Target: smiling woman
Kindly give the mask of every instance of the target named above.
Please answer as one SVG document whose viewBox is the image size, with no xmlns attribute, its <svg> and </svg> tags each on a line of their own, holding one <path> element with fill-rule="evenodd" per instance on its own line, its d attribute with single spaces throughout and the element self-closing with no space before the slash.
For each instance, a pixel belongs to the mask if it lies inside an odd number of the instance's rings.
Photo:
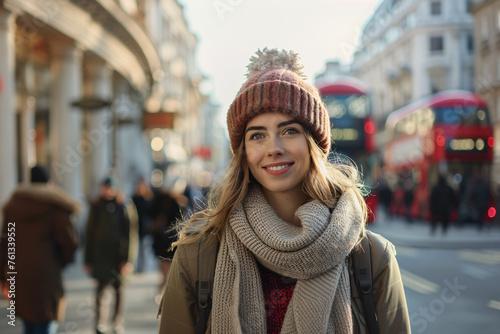
<svg viewBox="0 0 500 334">
<path fill-rule="evenodd" d="M 297 53 L 264 49 L 251 58 L 248 77 L 228 111 L 227 124 L 234 155 L 224 177 L 211 192 L 207 209 L 196 214 L 183 225 L 160 309 L 160 333 L 217 333 L 366 333 L 366 327 L 356 302 L 357 294 L 351 291 L 350 273 L 353 268 L 349 257 L 364 237 L 371 242 L 373 269 L 376 312 L 382 333 L 409 333 L 410 329 L 403 287 L 392 245 L 380 236 L 365 231 L 367 211 L 360 188 L 359 172 L 352 166 L 330 163 L 327 158 L 331 143 L 331 127 L 328 114 L 316 88 L 305 82 L 302 76 Z"/>
<path fill-rule="evenodd" d="M 295 212 L 297 203 L 305 204 L 310 198 L 302 191 L 302 183 L 310 168 L 310 155 L 305 133 L 304 127 L 290 116 L 279 113 L 263 113 L 253 118 L 247 125 L 245 139 L 246 156 L 251 174 L 257 183 L 262 186 L 262 191 L 269 203 L 276 203 L 278 216 L 291 223 L 300 226 L 300 220 L 295 216 Z M 286 200 L 294 197 L 294 201 Z"/>
<path fill-rule="evenodd" d="M 290 116 L 278 113 L 265 113 L 255 117 L 247 125 L 245 142 L 246 150 L 246 155 L 251 173 L 258 183 L 262 185 L 265 194 L 269 194 L 273 192 L 278 192 L 301 191 L 301 184 L 310 166 L 310 157 L 304 129 L 301 125 Z"/>
</svg>

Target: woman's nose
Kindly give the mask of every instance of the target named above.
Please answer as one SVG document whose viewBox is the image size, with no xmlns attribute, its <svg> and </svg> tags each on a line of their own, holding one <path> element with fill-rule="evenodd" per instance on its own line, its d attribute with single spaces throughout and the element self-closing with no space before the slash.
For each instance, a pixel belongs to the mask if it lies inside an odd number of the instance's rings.
<svg viewBox="0 0 500 334">
<path fill-rule="evenodd" d="M 279 137 L 275 137 L 270 140 L 269 141 L 268 147 L 267 150 L 267 155 L 270 156 L 282 155 L 284 152 L 283 144 Z"/>
</svg>

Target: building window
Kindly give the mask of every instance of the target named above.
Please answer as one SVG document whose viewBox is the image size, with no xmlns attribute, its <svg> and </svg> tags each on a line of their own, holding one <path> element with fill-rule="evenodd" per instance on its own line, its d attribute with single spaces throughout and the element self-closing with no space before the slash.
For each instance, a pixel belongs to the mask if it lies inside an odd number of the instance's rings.
<svg viewBox="0 0 500 334">
<path fill-rule="evenodd" d="M 441 1 L 433 1 L 429 4 L 431 4 L 431 15 L 435 16 L 437 15 L 441 15 Z"/>
<path fill-rule="evenodd" d="M 444 49 L 444 40 L 442 36 L 434 36 L 430 38 L 430 48 L 431 54 L 435 54 L 442 53 Z"/>
<path fill-rule="evenodd" d="M 468 49 L 469 53 L 472 53 L 474 51 L 474 36 L 470 34 L 471 35 L 467 35 L 467 51 Z"/>
<path fill-rule="evenodd" d="M 466 0 L 466 9 L 467 13 L 471 13 L 472 11 L 472 6 L 474 2 L 474 0 Z"/>
</svg>

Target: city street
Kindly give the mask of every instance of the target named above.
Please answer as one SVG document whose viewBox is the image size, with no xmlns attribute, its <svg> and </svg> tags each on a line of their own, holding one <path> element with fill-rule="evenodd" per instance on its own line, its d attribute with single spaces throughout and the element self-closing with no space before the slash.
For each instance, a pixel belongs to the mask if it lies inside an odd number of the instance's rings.
<svg viewBox="0 0 500 334">
<path fill-rule="evenodd" d="M 398 247 L 398 258 L 404 283 L 413 333 L 472 333 L 491 334 L 498 333 L 500 314 L 500 292 L 497 279 L 500 275 L 500 250 L 494 249 L 458 249 L 450 250 L 402 247 Z"/>
<path fill-rule="evenodd" d="M 436 334 L 447 333 L 468 334 L 472 333 L 489 334 L 498 333 L 500 314 L 500 292 L 497 283 L 500 272 L 500 230 L 496 226 L 490 231 L 479 232 L 469 226 L 459 229 L 452 226 L 447 236 L 430 236 L 425 222 L 416 222 L 410 226 L 400 219 L 396 219 L 388 223 L 376 223 L 368 228 L 384 235 L 395 243 L 412 323 L 412 333 Z M 126 288 L 126 318 L 125 323 L 126 333 L 135 334 L 156 333 L 158 324 L 156 317 L 157 307 L 155 299 L 160 278 L 156 270 L 156 261 L 149 251 L 145 273 L 132 276 Z M 66 314 L 66 321 L 60 325 L 59 333 L 93 334 L 93 298 L 94 284 L 81 270 L 81 252 L 79 252 L 75 263 L 69 266 L 65 272 L 65 283 L 68 304 Z M 0 332 L 7 334 L 22 334 L 22 325 L 18 318 L 15 328 L 7 324 L 7 301 L 0 300 L 1 317 Z M 496 243 L 496 248 L 480 246 L 480 241 L 487 245 Z M 411 246 L 408 242 L 412 242 L 417 246 Z"/>
<path fill-rule="evenodd" d="M 413 333 L 426 333 L 430 334 L 447 333 L 467 334 L 472 333 L 489 334 L 498 333 L 500 314 L 500 291 L 498 287 L 498 277 L 500 277 L 500 228 L 495 225 L 479 232 L 473 225 L 456 226 L 453 222 L 444 236 L 439 229 L 435 236 L 430 234 L 430 223 L 417 220 L 410 224 L 400 218 L 387 219 L 379 210 L 378 222 L 369 226 L 369 229 L 383 235 L 395 244 L 407 300 Z"/>
<path fill-rule="evenodd" d="M 125 329 L 127 334 L 157 333 L 158 321 L 156 317 L 158 306 L 155 301 L 158 294 L 158 284 L 161 278 L 156 269 L 157 264 L 153 256 L 152 252 L 148 252 L 145 273 L 137 274 L 131 276 L 125 290 Z M 77 255 L 76 262 L 72 264 L 64 272 L 67 303 L 65 322 L 60 325 L 58 333 L 87 334 L 94 334 L 94 283 L 82 270 L 82 251 L 80 250 Z M 6 317 L 7 311 L 7 301 L 0 298 L 0 314 L 2 321 L 0 325 L 0 334 L 22 334 L 23 327 L 20 319 L 16 319 L 16 326 L 12 327 L 6 322 L 11 321 Z M 114 301 L 110 293 L 111 303 Z M 152 247 L 148 246 L 147 251 Z"/>
</svg>

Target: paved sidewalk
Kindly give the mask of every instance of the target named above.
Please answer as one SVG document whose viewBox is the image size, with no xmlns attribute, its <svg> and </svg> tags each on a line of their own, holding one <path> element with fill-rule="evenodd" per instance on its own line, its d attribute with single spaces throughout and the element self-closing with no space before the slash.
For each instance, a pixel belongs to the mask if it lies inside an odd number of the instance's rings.
<svg viewBox="0 0 500 334">
<path fill-rule="evenodd" d="M 415 221 L 408 223 L 403 217 L 394 217 L 391 219 L 385 219 L 381 213 L 374 223 L 369 225 L 367 229 L 380 234 L 396 245 L 417 247 L 438 248 L 500 248 L 500 226 L 494 224 L 479 231 L 475 225 L 471 224 L 457 225 L 457 223 L 450 223 L 447 234 L 443 235 L 439 224 L 435 235 L 431 235 L 430 223 L 425 221 Z"/>
<path fill-rule="evenodd" d="M 131 275 L 125 287 L 125 334 L 154 334 L 158 332 L 159 321 L 156 317 L 158 306 L 155 300 L 158 294 L 158 286 L 161 278 L 157 268 L 157 262 L 150 251 L 146 263 L 146 269 L 144 273 Z M 60 324 L 58 333 L 77 334 L 95 334 L 94 325 L 94 310 L 95 282 L 82 271 L 82 256 L 83 250 L 79 248 L 75 261 L 64 270 L 64 283 L 67 304 L 65 321 Z M 0 297 L 0 334 L 23 334 L 23 325 L 21 318 L 16 318 L 15 327 L 8 325 L 7 310 L 8 305 L 6 300 Z M 109 301 L 113 302 L 112 294 Z"/>
</svg>

